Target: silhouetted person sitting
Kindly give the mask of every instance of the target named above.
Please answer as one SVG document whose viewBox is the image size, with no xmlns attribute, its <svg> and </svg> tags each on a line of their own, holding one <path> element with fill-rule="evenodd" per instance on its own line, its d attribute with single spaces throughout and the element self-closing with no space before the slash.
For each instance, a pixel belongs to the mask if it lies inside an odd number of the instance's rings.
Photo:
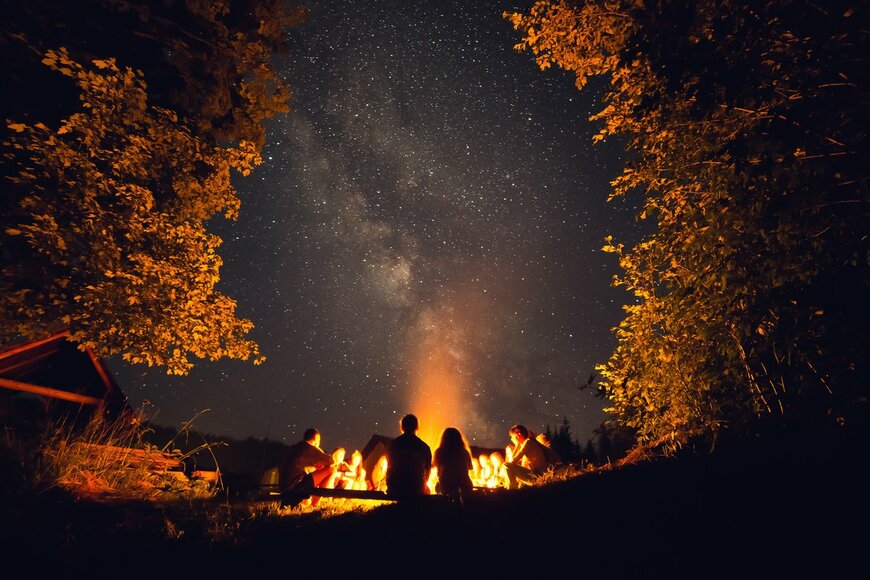
<svg viewBox="0 0 870 580">
<path fill-rule="evenodd" d="M 432 462 L 438 473 L 438 482 L 435 490 L 440 494 L 462 498 L 467 498 L 471 492 L 473 486 L 469 473 L 472 468 L 472 460 L 470 452 L 464 438 L 459 430 L 450 426 L 443 431 L 439 445 L 434 454 Z"/>
<path fill-rule="evenodd" d="M 551 465 L 545 447 L 537 440 L 529 436 L 529 431 L 523 425 L 514 425 L 509 430 L 509 434 L 514 450 L 511 460 L 504 464 L 508 482 L 508 489 L 517 489 L 520 484 L 531 485 Z"/>
<path fill-rule="evenodd" d="M 321 434 L 314 428 L 309 428 L 304 433 L 303 440 L 291 446 L 280 465 L 279 474 L 279 484 L 282 495 L 298 491 L 300 496 L 307 495 L 316 487 L 330 487 L 335 469 L 333 462 L 333 457 L 320 449 Z M 312 508 L 316 506 L 320 498 L 314 495 L 311 499 Z"/>
<path fill-rule="evenodd" d="M 544 433 L 540 433 L 534 438 L 544 446 L 544 450 L 547 456 L 547 461 L 549 465 L 561 465 L 562 461 L 561 457 L 557 451 L 553 449 L 551 439 Z"/>
<path fill-rule="evenodd" d="M 430 472 L 432 459 L 430 447 L 415 434 L 418 429 L 418 421 L 415 415 L 409 414 L 403 417 L 400 423 L 402 434 L 389 443 L 387 451 L 387 473 L 386 478 L 388 495 L 399 498 L 423 495 L 427 493 L 426 485 Z"/>
</svg>

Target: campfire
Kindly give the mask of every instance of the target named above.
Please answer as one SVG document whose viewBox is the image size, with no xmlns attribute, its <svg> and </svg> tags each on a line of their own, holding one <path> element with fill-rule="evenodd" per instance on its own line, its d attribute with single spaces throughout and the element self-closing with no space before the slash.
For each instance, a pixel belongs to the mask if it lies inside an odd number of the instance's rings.
<svg viewBox="0 0 870 580">
<path fill-rule="evenodd" d="M 507 488 L 507 479 L 504 466 L 504 459 L 499 452 L 482 453 L 477 457 L 472 457 L 473 468 L 469 474 L 474 487 L 481 489 Z M 386 482 L 385 478 L 388 464 L 386 455 L 381 455 L 378 460 L 371 476 L 367 481 L 367 487 L 345 487 L 345 489 L 365 489 L 381 491 L 386 491 Z M 435 494 L 438 481 L 437 467 L 432 467 L 427 482 L 427 486 L 429 494 Z"/>
<path fill-rule="evenodd" d="M 463 374 L 456 369 L 454 358 L 444 344 L 427 343 L 421 346 L 420 361 L 409 406 L 420 420 L 420 426 L 417 435 L 428 444 L 433 453 L 439 446 L 442 433 L 446 427 L 474 423 L 474 414 L 469 408 L 463 385 Z M 345 448 L 336 448 L 333 452 L 333 463 L 339 466 L 339 472 L 330 482 L 329 487 L 352 491 L 387 491 L 386 474 L 388 466 L 386 454 L 387 446 L 391 438 L 375 434 L 362 451 L 354 451 L 349 462 Z M 505 461 L 510 461 L 510 448 L 501 449 L 485 448 L 470 446 L 466 441 L 466 446 L 472 459 L 472 469 L 468 472 L 473 486 L 476 490 L 489 490 L 507 487 Z M 430 471 L 427 483 L 428 494 L 436 494 L 439 472 L 433 467 Z M 342 492 L 341 497 L 350 497 Z"/>
</svg>

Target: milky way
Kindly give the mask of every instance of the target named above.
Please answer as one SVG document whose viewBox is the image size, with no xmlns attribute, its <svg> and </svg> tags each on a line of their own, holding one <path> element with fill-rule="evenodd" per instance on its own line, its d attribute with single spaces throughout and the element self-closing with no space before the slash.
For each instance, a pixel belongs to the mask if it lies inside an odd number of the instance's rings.
<svg viewBox="0 0 870 580">
<path fill-rule="evenodd" d="M 147 400 L 158 424 L 177 424 L 208 408 L 193 424 L 206 432 L 237 437 L 251 436 L 294 441 L 308 425 L 321 429 L 324 447 L 362 447 L 373 433 L 395 435 L 401 414 L 417 412 L 427 437 L 447 425 L 457 425 L 474 445 L 505 445 L 508 426 L 520 422 L 535 430 L 557 426 L 566 418 L 582 443 L 604 419 L 602 400 L 578 388 L 615 345 L 611 329 L 619 322 L 628 294 L 609 285 L 618 268 L 612 255 L 601 252 L 605 234 L 627 242 L 639 235 L 629 201 L 606 202 L 609 184 L 624 163 L 620 143 L 591 144 L 598 127 L 587 118 L 601 107 L 601 83 L 578 93 L 570 76 L 558 71 L 540 71 L 529 54 L 512 50 L 520 37 L 501 16 L 503 11 L 528 5 L 493 2 L 331 2 L 311 3 L 307 23 L 290 32 L 291 50 L 277 62 L 293 89 L 293 111 L 269 123 L 263 164 L 249 177 L 236 180 L 243 207 L 238 222 L 215 221 L 210 228 L 224 239 L 220 290 L 238 300 L 238 314 L 256 323 L 252 335 L 268 359 L 262 367 L 242 362 L 200 362 L 188 377 L 172 377 L 111 361 L 121 386 L 136 406 Z"/>
</svg>

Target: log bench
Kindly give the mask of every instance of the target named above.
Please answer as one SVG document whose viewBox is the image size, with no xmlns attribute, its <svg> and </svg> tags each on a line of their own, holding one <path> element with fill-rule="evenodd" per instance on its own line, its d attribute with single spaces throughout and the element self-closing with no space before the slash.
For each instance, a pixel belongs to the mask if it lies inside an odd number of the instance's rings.
<svg viewBox="0 0 870 580">
<path fill-rule="evenodd" d="M 396 501 L 382 491 L 370 490 L 351 490 L 340 488 L 299 488 L 281 492 L 279 485 L 274 485 L 260 485 L 259 490 L 259 499 L 270 501 L 280 501 L 282 507 L 289 506 L 294 506 L 313 496 L 335 498 L 343 498 L 363 500 L 388 501 Z"/>
<path fill-rule="evenodd" d="M 407 498 L 398 498 L 377 490 L 351 490 L 340 488 L 332 488 L 294 489 L 282 492 L 277 485 L 265 485 L 260 487 L 260 501 L 279 501 L 282 507 L 292 507 L 313 496 L 324 498 L 341 498 L 387 502 L 398 502 Z M 434 494 L 416 496 L 406 499 L 432 502 L 443 502 L 452 503 L 457 499 L 444 495 Z"/>
<path fill-rule="evenodd" d="M 265 492 L 268 497 L 267 499 L 280 501 L 281 507 L 292 507 L 313 496 L 331 498 L 342 498 L 391 502 L 402 501 L 407 498 L 398 498 L 377 490 L 351 490 L 340 488 L 331 488 L 295 489 L 281 492 L 276 484 L 267 486 L 261 486 L 261 493 Z M 449 496 L 437 494 L 415 496 L 406 499 L 417 501 L 453 503 L 459 499 Z M 505 491 L 488 488 L 476 488 L 472 489 L 475 495 L 487 495 Z"/>
<path fill-rule="evenodd" d="M 288 505 L 296 505 L 302 501 L 313 496 L 335 498 L 343 498 L 363 500 L 390 501 L 397 501 L 383 492 L 374 490 L 358 490 L 338 488 L 316 488 L 312 490 L 289 490 L 280 494 L 280 499 L 282 507 Z"/>
</svg>

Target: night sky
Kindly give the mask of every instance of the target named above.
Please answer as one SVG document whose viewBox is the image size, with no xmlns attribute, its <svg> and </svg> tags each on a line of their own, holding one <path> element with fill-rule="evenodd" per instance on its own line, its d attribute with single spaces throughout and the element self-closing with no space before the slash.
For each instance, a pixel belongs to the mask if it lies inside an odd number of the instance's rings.
<svg viewBox="0 0 870 580">
<path fill-rule="evenodd" d="M 292 112 L 269 123 L 263 163 L 250 177 L 235 180 L 243 204 L 238 222 L 217 219 L 209 228 L 223 238 L 220 290 L 238 301 L 238 314 L 257 325 L 251 334 L 268 359 L 262 366 L 240 361 L 199 362 L 187 377 L 168 377 L 161 371 L 110 360 L 116 378 L 136 408 L 146 402 L 156 424 L 177 425 L 208 408 L 192 425 L 208 433 L 238 438 L 252 436 L 294 442 L 309 425 L 321 429 L 324 447 L 362 448 L 373 433 L 396 436 L 401 415 L 414 411 L 421 419 L 421 435 L 432 442 L 444 426 L 457 426 L 473 445 L 505 446 L 508 426 L 520 422 L 536 432 L 569 419 L 573 434 L 583 443 L 604 418 L 605 401 L 577 388 L 616 345 L 611 329 L 620 321 L 628 294 L 609 285 L 618 268 L 615 257 L 600 251 L 607 233 L 629 244 L 639 236 L 632 199 L 606 203 L 610 181 L 619 174 L 624 158 L 620 142 L 590 143 L 598 127 L 586 119 L 601 108 L 601 84 L 577 92 L 571 77 L 558 70 L 539 71 L 530 54 L 512 50 L 521 37 L 501 16 L 504 10 L 527 7 L 529 3 L 471 2 L 311 1 L 307 23 L 291 31 L 291 51 L 278 62 L 293 91 Z"/>
</svg>

